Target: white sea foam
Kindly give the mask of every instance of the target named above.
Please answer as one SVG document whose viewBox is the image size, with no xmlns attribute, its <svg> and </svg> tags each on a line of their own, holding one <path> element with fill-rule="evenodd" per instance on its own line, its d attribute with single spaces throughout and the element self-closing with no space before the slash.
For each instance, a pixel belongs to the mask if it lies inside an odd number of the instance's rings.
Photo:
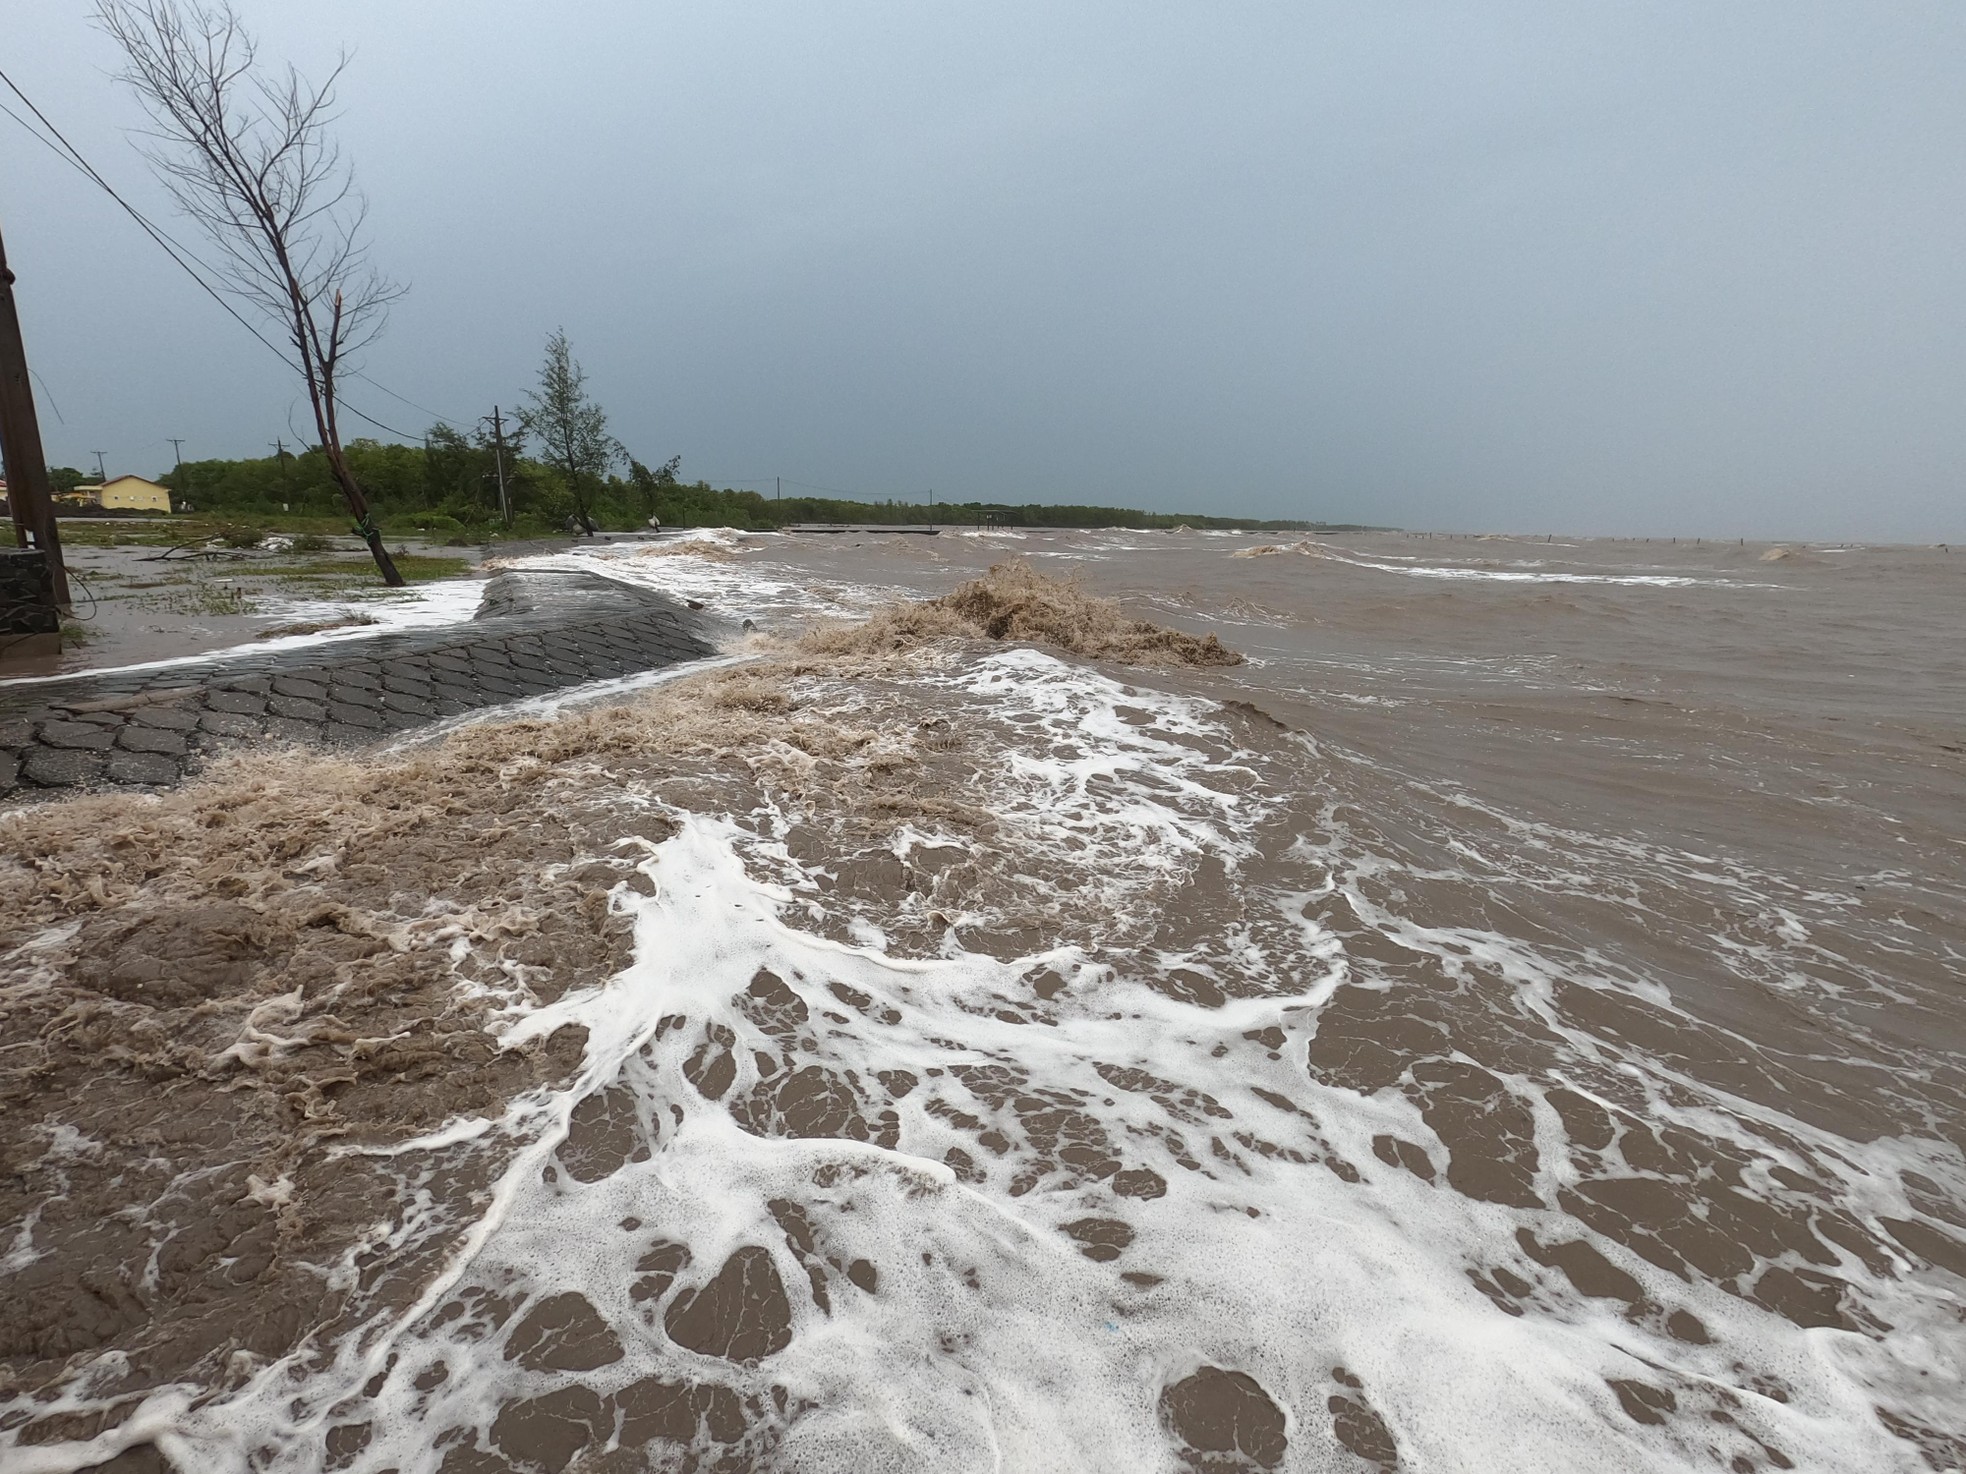
<svg viewBox="0 0 1966 1474">
<path fill-rule="evenodd" d="M 1317 1407 L 1340 1363 L 1362 1379 L 1415 1467 L 1661 1470 L 1683 1468 L 1709 1430 L 1641 1437 L 1621 1427 L 1604 1379 L 1674 1372 L 1726 1385 L 1741 1358 L 1789 1384 L 1791 1406 L 1756 1398 L 1739 1420 L 1810 1469 L 1911 1468 L 1903 1448 L 1874 1425 L 1868 1383 L 1918 1361 L 1956 1387 L 1959 1367 L 1942 1325 L 1914 1304 L 1890 1354 L 1855 1337 L 1815 1337 L 1717 1292 L 1700 1293 L 1628 1255 L 1620 1263 L 1666 1304 L 1692 1301 L 1719 1339 L 1718 1353 L 1689 1348 L 1583 1303 L 1562 1314 L 1504 1318 L 1470 1288 L 1465 1273 L 1542 1216 L 1473 1203 L 1372 1159 L 1374 1132 L 1429 1136 L 1410 1106 L 1311 1086 L 1288 1064 L 1251 1072 L 1245 1059 L 1198 1076 L 1208 1040 L 1249 1025 L 1112 983 L 1065 1028 L 1035 1032 L 978 1013 L 1037 959 L 901 961 L 819 940 L 782 923 L 787 893 L 746 873 L 740 834 L 718 822 L 680 815 L 681 829 L 648 863 L 661 894 L 637 906 L 637 964 L 613 982 L 540 1011 L 514 1037 L 577 1021 L 591 1030 L 587 1064 L 573 1091 L 520 1106 L 505 1125 L 535 1137 L 502 1182 L 455 1278 L 533 1297 L 581 1294 L 624 1339 L 624 1358 L 576 1380 L 611 1392 L 650 1372 L 720 1375 L 741 1385 L 774 1382 L 825 1410 L 783 1430 L 785 1466 L 826 1470 L 1145 1469 L 1166 1463 L 1154 1406 L 1161 1387 L 1203 1360 L 1244 1369 L 1285 1406 Z M 1082 1213 L 1118 1211 L 1101 1193 L 1006 1194 L 1003 1178 L 964 1187 L 932 1155 L 962 1138 L 904 1100 L 901 1153 L 859 1143 L 753 1137 L 688 1092 L 679 1075 L 694 1035 L 655 1038 L 657 1020 L 685 1011 L 736 1031 L 740 1060 L 774 1042 L 728 1004 L 761 968 L 781 976 L 816 1011 L 833 1006 L 826 984 L 840 981 L 900 1013 L 903 1023 L 832 1032 L 835 1061 L 858 1070 L 1015 1059 L 1048 1084 L 1110 1100 L 1100 1117 L 1167 1180 L 1166 1196 L 1124 1210 L 1135 1237 L 1126 1262 L 1167 1276 L 1147 1292 L 1126 1291 L 1056 1230 Z M 433 1435 L 446 1426 L 491 1427 L 502 1403 L 567 1384 L 567 1375 L 524 1371 L 471 1329 L 414 1313 L 381 1339 L 345 1343 L 335 1366 L 295 1384 L 284 1369 L 265 1372 L 241 1398 L 178 1419 L 169 1446 L 201 1468 L 236 1467 L 244 1447 L 304 1447 L 336 1396 L 388 1369 L 371 1407 L 377 1434 L 352 1468 L 434 1469 Z M 633 1217 L 691 1244 L 704 1274 L 746 1244 L 769 1248 L 794 1299 L 792 1342 L 754 1375 L 681 1357 L 627 1292 L 648 1238 L 616 1227 Z M 1358 1163 L 1361 1182 L 1247 1153 L 1228 1175 L 1184 1173 L 1154 1141 L 1167 1116 L 1152 1099 L 1115 1093 L 1096 1069 L 1104 1061 L 1199 1086 L 1226 1116 L 1267 1138 Z M 591 1185 L 540 1176 L 577 1097 L 619 1078 L 684 1113 L 653 1158 Z M 876 1264 L 880 1290 L 869 1296 L 835 1280 L 830 1314 L 799 1292 L 806 1275 L 763 1205 L 790 1196 L 815 1211 L 830 1254 Z M 418 1392 L 441 1361 L 450 1373 L 436 1393 Z M 757 1083 L 743 1063 L 733 1094 Z M 1256 1091 L 1295 1099 L 1296 1115 Z"/>
<path fill-rule="evenodd" d="M 906 591 L 862 585 L 846 585 L 822 592 L 810 578 L 771 556 L 784 545 L 781 535 L 737 532 L 729 529 L 703 529 L 686 536 L 659 541 L 593 544 L 522 560 L 523 567 L 582 571 L 694 601 L 727 618 L 781 625 L 799 619 L 861 615 Z"/>
<path fill-rule="evenodd" d="M 1524 571 L 1523 567 L 1499 567 L 1421 562 L 1416 555 L 1384 555 L 1388 557 L 1413 558 L 1405 565 L 1352 555 L 1327 542 L 1306 543 L 1306 549 L 1322 557 L 1357 567 L 1436 580 L 1482 580 L 1514 583 L 1648 586 L 1667 588 L 1738 588 L 1769 589 L 1783 586 L 1719 576 L 1695 576 L 1661 573 L 1591 573 L 1548 571 Z"/>
<path fill-rule="evenodd" d="M 1574 1294 L 1521 1256 L 1517 1231 L 1575 1236 L 1579 1225 L 1555 1212 L 1479 1202 L 1379 1160 L 1374 1138 L 1393 1133 L 1444 1167 L 1448 1150 L 1407 1097 L 1322 1084 L 1305 1072 L 1300 1044 L 1272 1059 L 1246 1042 L 1248 1032 L 1281 1025 L 1299 1042 L 1343 986 L 1380 986 L 1307 911 L 1339 894 L 1375 933 L 1480 988 L 1491 978 L 1591 1060 L 1606 1046 L 1558 1017 L 1551 991 L 1562 976 L 1672 1007 L 1662 985 L 1475 926 L 1437 924 L 1382 904 L 1412 864 L 1335 821 L 1313 839 L 1288 804 L 1314 772 L 1243 751 L 1213 703 L 1142 689 L 1033 651 L 1009 650 L 920 675 L 923 700 L 958 700 L 989 737 L 973 794 L 999 818 L 1006 870 L 1064 861 L 1088 888 L 1053 905 L 1054 943 L 1031 955 L 891 956 L 876 913 L 850 944 L 794 924 L 827 894 L 767 815 L 670 814 L 674 837 L 642 846 L 655 895 L 615 894 L 635 920 L 635 961 L 622 975 L 513 1016 L 508 1045 L 575 1023 L 587 1029 L 586 1059 L 568 1089 L 522 1097 L 496 1122 L 460 1122 L 395 1151 L 406 1158 L 491 1138 L 519 1144 L 481 1215 L 416 1304 L 343 1339 L 326 1360 L 292 1358 L 197 1406 L 169 1389 L 96 1445 L 10 1449 L 10 1470 L 70 1469 L 144 1433 L 188 1468 L 313 1469 L 324 1432 L 363 1383 L 372 1437 L 347 1468 L 436 1470 L 446 1429 L 492 1430 L 503 1405 L 577 1384 L 610 1396 L 645 1375 L 713 1380 L 759 1396 L 775 1385 L 818 1412 L 771 1422 L 772 1465 L 813 1470 L 1130 1470 L 1170 1466 L 1156 1404 L 1164 1386 L 1206 1362 L 1247 1372 L 1292 1416 L 1287 1470 L 1329 1467 L 1308 1420 L 1321 1416 L 1339 1365 L 1360 1381 L 1413 1468 L 1667 1471 L 1753 1453 L 1752 1435 L 1806 1470 L 1907 1470 L 1919 1461 L 1874 1418 L 1875 1399 L 1935 1416 L 1964 1388 L 1955 1299 L 1918 1278 L 1894 1281 L 1843 1265 L 1893 1329 L 1874 1336 L 1798 1326 L 1704 1281 L 1686 1281 L 1601 1238 L 1593 1242 L 1659 1306 L 1692 1310 L 1713 1338 L 1696 1346 Z M 1864 1213 L 1904 1213 L 1900 1168 L 1959 1179 L 1957 1155 L 1914 1141 L 1849 1142 L 1711 1089 L 1628 1048 L 1621 1064 L 1651 1095 L 1655 1120 L 1727 1142 L 1754 1162 L 1799 1164 L 1783 1140 L 1836 1164 L 1844 1199 Z M 846 1079 L 905 1069 L 921 1083 L 894 1103 L 896 1143 L 754 1135 L 729 1110 L 766 1082 L 757 1061 L 783 1046 L 741 1002 L 761 970 L 783 980 L 813 1018 L 814 1061 Z M 631 1288 L 654 1240 L 687 1241 L 693 1256 L 676 1289 L 701 1284 L 738 1248 L 766 1250 L 792 1300 L 791 1343 L 751 1369 L 682 1351 Z M 580 1372 L 529 1370 L 507 1355 L 515 1323 L 439 1313 L 476 1289 L 523 1301 L 579 1294 L 621 1339 L 621 1358 Z M 1604 854 L 1721 888 L 1751 884 L 1711 857 L 1665 854 L 1626 840 L 1523 830 L 1526 846 L 1461 860 L 1536 885 L 1593 885 Z M 1154 947 L 1144 910 L 1212 865 L 1231 875 L 1263 853 L 1277 878 L 1238 891 L 1240 917 L 1203 946 Z M 608 1088 L 629 1090 L 653 1154 L 585 1183 L 552 1165 L 579 1100 Z M 1133 1198 L 1033 1150 L 1020 1089 L 1092 1119 L 1124 1169 L 1157 1177 L 1159 1195 Z M 769 1203 L 803 1204 L 828 1259 L 875 1266 L 873 1293 L 828 1270 L 825 1311 Z M 1216 1009 L 1150 987 L 1171 967 L 1212 969 L 1227 958 L 1266 989 Z M 731 1031 L 736 1075 L 722 1101 L 704 1100 L 682 1070 L 709 1024 Z M 1682 1415 L 1646 1428 L 1623 1416 L 1608 1382 L 1633 1378 L 1678 1387 Z M 1563 1183 L 1562 1125 L 1534 1079 L 1504 1082 L 1535 1110 L 1546 1202 Z M 1528 1314 L 1505 1316 L 1469 1282 L 1471 1271 L 1499 1263 L 1536 1285 Z M 959 1176 L 942 1158 L 977 1145 L 938 1105 L 957 1106 L 1014 1145 Z M 1091 1218 L 1124 1224 L 1130 1240 L 1118 1265 L 1089 1260 L 1064 1230 Z M 1038 969 L 1068 980 L 1045 1018 L 1003 1014 Z M 960 841 L 915 827 L 896 831 L 899 852 Z M 1779 911 L 1769 925 L 1783 946 L 1807 943 Z M 977 1071 L 1011 1080 L 1007 1095 L 979 1087 Z M 846 1012 L 835 984 L 870 1001 Z M 1129 1286 L 1118 1268 L 1159 1277 Z"/>
<path fill-rule="evenodd" d="M 476 613 L 485 585 L 480 578 L 464 578 L 418 584 L 399 591 L 375 590 L 344 598 L 279 600 L 268 609 L 282 624 L 323 622 L 354 616 L 367 617 L 371 624 L 256 641 L 253 649 L 281 651 L 335 638 L 352 638 L 400 630 L 439 627 L 468 620 Z"/>
<path fill-rule="evenodd" d="M 485 586 L 479 579 L 456 579 L 419 584 L 401 591 L 379 591 L 349 598 L 278 600 L 268 605 L 268 612 L 283 624 L 327 622 L 361 616 L 366 623 L 250 641 L 190 655 L 112 667 L 92 668 L 87 674 L 96 677 L 242 658 L 364 639 L 394 631 L 442 627 L 470 620 L 477 610 Z M 72 672 L 50 676 L 18 677 L 0 681 L 0 689 L 74 679 Z"/>
</svg>

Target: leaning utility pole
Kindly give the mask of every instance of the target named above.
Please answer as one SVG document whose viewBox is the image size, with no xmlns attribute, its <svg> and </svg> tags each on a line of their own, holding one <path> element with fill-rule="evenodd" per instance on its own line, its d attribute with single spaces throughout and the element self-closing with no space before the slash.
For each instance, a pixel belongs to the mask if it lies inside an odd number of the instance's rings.
<svg viewBox="0 0 1966 1474">
<path fill-rule="evenodd" d="M 500 407 L 495 404 L 492 418 L 494 437 L 494 453 L 501 517 L 504 525 L 509 528 L 512 522 L 504 461 L 505 455 L 502 430 L 502 417 Z"/>
<path fill-rule="evenodd" d="M 39 549 L 44 555 L 54 604 L 64 610 L 69 607 L 70 597 L 13 289 L 15 278 L 6 262 L 4 241 L 0 241 L 0 455 L 4 455 L 8 478 L 8 492 L 18 547 Z"/>
<path fill-rule="evenodd" d="M 105 452 L 101 450 L 94 450 L 90 452 L 98 459 L 98 486 L 107 481 L 104 459 Z"/>
<path fill-rule="evenodd" d="M 174 447 L 174 471 L 171 479 L 173 483 L 172 490 L 179 499 L 180 510 L 185 504 L 184 497 L 185 490 L 182 469 L 182 460 L 181 447 L 184 439 L 180 437 L 165 437 Z"/>
</svg>

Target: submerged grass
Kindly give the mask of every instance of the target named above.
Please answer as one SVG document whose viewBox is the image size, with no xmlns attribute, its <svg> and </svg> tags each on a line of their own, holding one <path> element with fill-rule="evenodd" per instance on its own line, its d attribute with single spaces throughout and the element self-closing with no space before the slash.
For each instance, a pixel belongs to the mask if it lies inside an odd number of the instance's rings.
<svg viewBox="0 0 1966 1474">
<path fill-rule="evenodd" d="M 235 581 L 194 577 L 183 584 L 165 586 L 162 592 L 134 595 L 136 606 L 152 611 L 183 616 L 242 616 L 257 613 L 258 605 L 253 589 L 242 587 Z"/>
</svg>

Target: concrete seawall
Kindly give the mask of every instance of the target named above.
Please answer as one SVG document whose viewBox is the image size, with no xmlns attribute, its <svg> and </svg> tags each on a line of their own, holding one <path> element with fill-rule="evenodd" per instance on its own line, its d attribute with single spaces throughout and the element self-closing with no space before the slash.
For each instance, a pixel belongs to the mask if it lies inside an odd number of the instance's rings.
<svg viewBox="0 0 1966 1474">
<path fill-rule="evenodd" d="M 138 670 L 91 672 L 0 687 L 0 803 L 19 803 L 54 791 L 84 788 L 153 788 L 177 783 L 217 752 L 245 745 L 361 746 L 452 716 L 558 690 L 713 656 L 719 632 L 713 621 L 677 599 L 589 574 L 507 571 L 489 579 L 478 614 L 465 624 L 332 641 L 280 652 L 255 653 Z"/>
</svg>

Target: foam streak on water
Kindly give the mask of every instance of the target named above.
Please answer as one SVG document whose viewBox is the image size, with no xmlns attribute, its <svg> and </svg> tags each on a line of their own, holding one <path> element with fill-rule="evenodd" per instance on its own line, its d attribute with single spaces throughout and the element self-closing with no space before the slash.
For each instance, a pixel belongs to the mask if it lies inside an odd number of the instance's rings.
<svg viewBox="0 0 1966 1474">
<path fill-rule="evenodd" d="M 1351 555 L 1327 543 L 1305 541 L 1290 549 L 1265 549 L 1274 552 L 1292 551 L 1344 563 L 1349 566 L 1436 580 L 1489 580 L 1503 583 L 1601 585 L 1666 588 L 1773 588 L 1779 586 L 1730 578 L 1658 572 L 1627 572 L 1615 573 L 1545 570 L 1538 560 L 1517 560 L 1511 567 L 1423 561 L 1413 555 L 1391 562 Z"/>
</svg>

